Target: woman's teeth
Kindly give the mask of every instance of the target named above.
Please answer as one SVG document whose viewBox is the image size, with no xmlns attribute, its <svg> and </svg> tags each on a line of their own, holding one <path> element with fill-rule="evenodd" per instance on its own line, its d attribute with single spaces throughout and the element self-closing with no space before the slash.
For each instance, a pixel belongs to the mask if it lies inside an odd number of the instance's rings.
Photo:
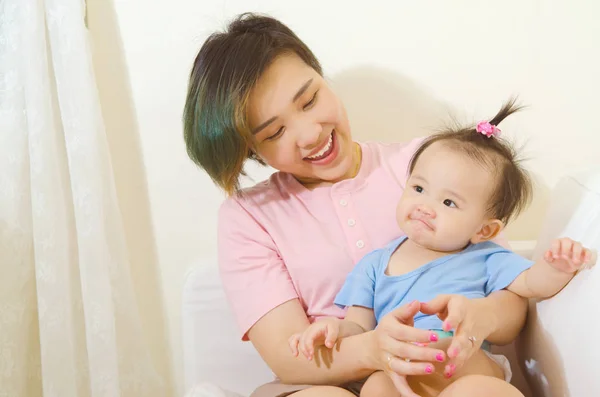
<svg viewBox="0 0 600 397">
<path fill-rule="evenodd" d="M 311 159 L 312 160 L 317 159 L 327 152 L 331 147 L 332 143 L 333 134 L 331 134 L 327 143 L 319 152 L 314 155 L 310 156 L 307 156 L 307 159 Z"/>
</svg>

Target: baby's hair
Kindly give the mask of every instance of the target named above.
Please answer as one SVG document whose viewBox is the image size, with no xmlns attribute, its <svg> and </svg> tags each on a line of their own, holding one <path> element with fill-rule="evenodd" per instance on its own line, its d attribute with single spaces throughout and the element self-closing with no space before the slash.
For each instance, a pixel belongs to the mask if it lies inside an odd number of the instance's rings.
<svg viewBox="0 0 600 397">
<path fill-rule="evenodd" d="M 491 216 L 502 221 L 505 225 L 523 211 L 531 200 L 533 187 L 529 174 L 521 165 L 521 161 L 517 156 L 517 152 L 509 142 L 497 135 L 489 137 L 483 133 L 477 131 L 475 125 L 449 127 L 440 132 L 428 137 L 414 154 L 409 165 L 409 174 L 412 174 L 416 164 L 423 152 L 434 143 L 442 142 L 452 148 L 460 151 L 491 171 L 494 175 L 497 182 L 496 186 L 490 197 L 488 211 Z M 508 116 L 522 109 L 521 106 L 516 105 L 516 99 L 512 97 L 488 123 L 492 126 L 497 126 Z"/>
</svg>

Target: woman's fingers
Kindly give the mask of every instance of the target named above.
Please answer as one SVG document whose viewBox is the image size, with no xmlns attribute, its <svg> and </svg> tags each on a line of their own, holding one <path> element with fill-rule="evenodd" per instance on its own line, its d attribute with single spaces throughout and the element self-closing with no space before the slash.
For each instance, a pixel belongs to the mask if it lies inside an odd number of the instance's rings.
<svg viewBox="0 0 600 397">
<path fill-rule="evenodd" d="M 466 317 L 469 303 L 469 299 L 459 295 L 439 295 L 429 302 L 423 303 L 421 305 L 421 311 L 425 314 L 438 315 L 443 321 L 442 327 L 445 332 L 459 327 Z"/>
<path fill-rule="evenodd" d="M 457 295 L 442 294 L 430 301 L 421 303 L 420 311 L 425 314 L 436 315 L 445 323 L 447 319 L 449 312 L 449 307 L 452 303 L 456 296 Z M 457 320 L 453 319 L 450 321 L 455 322 Z M 444 328 L 445 331 L 452 328 L 447 328 L 449 329 Z M 452 326 L 451 322 L 448 323 L 451 327 Z"/>
<path fill-rule="evenodd" d="M 408 375 L 426 375 L 434 373 L 435 368 L 432 364 L 424 362 L 419 362 L 407 361 L 403 358 L 392 356 L 388 361 L 388 367 L 394 372 L 405 376 Z"/>
<path fill-rule="evenodd" d="M 466 315 L 457 327 L 447 352 L 449 360 L 444 371 L 444 375 L 448 378 L 452 376 L 457 369 L 461 368 L 472 355 L 479 350 L 484 339 L 480 335 L 482 330 L 478 323 L 476 323 L 471 320 L 474 317 Z M 464 305 L 464 313 L 474 309 L 473 301 L 465 300 Z M 483 335 L 487 335 L 485 332 Z"/>
<path fill-rule="evenodd" d="M 437 314 L 443 321 L 443 325 L 442 327 L 444 331 L 449 331 L 458 327 L 465 317 L 468 303 L 468 299 L 459 295 L 440 295 L 429 302 L 421 304 L 422 308 L 421 311 L 427 314 Z"/>
<path fill-rule="evenodd" d="M 417 301 L 412 301 L 411 303 L 401 306 L 391 312 L 384 317 L 389 318 L 394 318 L 401 323 L 408 326 L 412 326 L 414 323 L 414 316 L 419 312 L 421 304 Z"/>
<path fill-rule="evenodd" d="M 419 329 L 413 327 L 413 317 L 420 311 L 421 305 L 419 301 L 414 301 L 406 305 L 402 306 L 394 310 L 385 316 L 378 326 L 379 330 L 397 340 L 402 341 L 426 343 L 438 341 L 438 337 L 435 332 Z"/>
<path fill-rule="evenodd" d="M 411 326 L 407 326 L 397 322 L 384 322 L 382 320 L 381 328 L 384 333 L 393 339 L 400 341 L 424 343 L 437 342 L 439 338 L 436 332 L 415 328 Z"/>
<path fill-rule="evenodd" d="M 389 337 L 381 343 L 382 350 L 394 356 L 413 361 L 420 361 L 428 363 L 435 362 L 442 362 L 446 360 L 446 355 L 443 350 L 424 346 L 418 346 L 411 343 L 402 342 Z"/>
<path fill-rule="evenodd" d="M 467 298 L 458 295 L 454 295 L 448 302 L 447 311 L 447 315 L 443 323 L 443 327 L 444 331 L 449 331 L 453 329 L 457 329 L 463 322 L 466 316 L 467 312 L 467 306 L 469 302 Z"/>
<path fill-rule="evenodd" d="M 447 365 L 445 366 L 444 375 L 448 378 L 452 376 L 457 369 L 462 367 L 465 363 L 481 346 L 481 341 L 478 339 L 470 340 L 468 335 L 463 334 L 455 334 L 451 343 L 448 349 L 448 356 L 449 360 Z"/>
<path fill-rule="evenodd" d="M 451 377 L 481 346 L 483 339 L 480 335 L 488 335 L 489 324 L 485 320 L 486 308 L 480 305 L 480 300 L 469 299 L 458 295 L 440 295 L 429 302 L 421 304 L 421 311 L 426 314 L 436 314 L 443 319 L 443 329 L 446 331 L 455 330 L 451 343 L 447 350 L 447 355 L 448 361 L 443 374 L 447 377 Z M 479 321 L 473 321 L 476 317 Z M 439 314 L 444 312 L 443 316 Z"/>
<path fill-rule="evenodd" d="M 420 311 L 425 314 L 433 315 L 439 313 L 443 311 L 447 308 L 450 301 L 454 296 L 449 294 L 440 294 L 433 299 L 427 302 L 422 302 L 421 304 Z"/>
</svg>

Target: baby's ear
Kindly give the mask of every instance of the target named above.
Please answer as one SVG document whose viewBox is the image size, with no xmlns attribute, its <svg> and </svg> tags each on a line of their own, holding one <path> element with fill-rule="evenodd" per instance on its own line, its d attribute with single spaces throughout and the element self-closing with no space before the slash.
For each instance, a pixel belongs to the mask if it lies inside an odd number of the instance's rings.
<svg viewBox="0 0 600 397">
<path fill-rule="evenodd" d="M 478 232 L 472 237 L 471 242 L 475 244 L 486 241 L 493 240 L 501 232 L 504 227 L 503 222 L 497 219 L 489 219 L 483 224 Z"/>
</svg>

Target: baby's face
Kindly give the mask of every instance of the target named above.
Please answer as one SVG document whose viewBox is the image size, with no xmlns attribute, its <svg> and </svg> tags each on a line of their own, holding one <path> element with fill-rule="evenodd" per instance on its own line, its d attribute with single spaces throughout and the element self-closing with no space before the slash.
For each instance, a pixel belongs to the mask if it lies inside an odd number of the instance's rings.
<svg viewBox="0 0 600 397">
<path fill-rule="evenodd" d="M 494 177 L 486 168 L 459 151 L 441 142 L 435 142 L 422 153 L 408 181 L 397 208 L 397 220 L 402 231 L 412 240 L 422 246 L 436 251 L 449 252 L 461 250 L 473 239 L 489 219 L 487 214 L 488 200 L 494 188 Z"/>
</svg>

